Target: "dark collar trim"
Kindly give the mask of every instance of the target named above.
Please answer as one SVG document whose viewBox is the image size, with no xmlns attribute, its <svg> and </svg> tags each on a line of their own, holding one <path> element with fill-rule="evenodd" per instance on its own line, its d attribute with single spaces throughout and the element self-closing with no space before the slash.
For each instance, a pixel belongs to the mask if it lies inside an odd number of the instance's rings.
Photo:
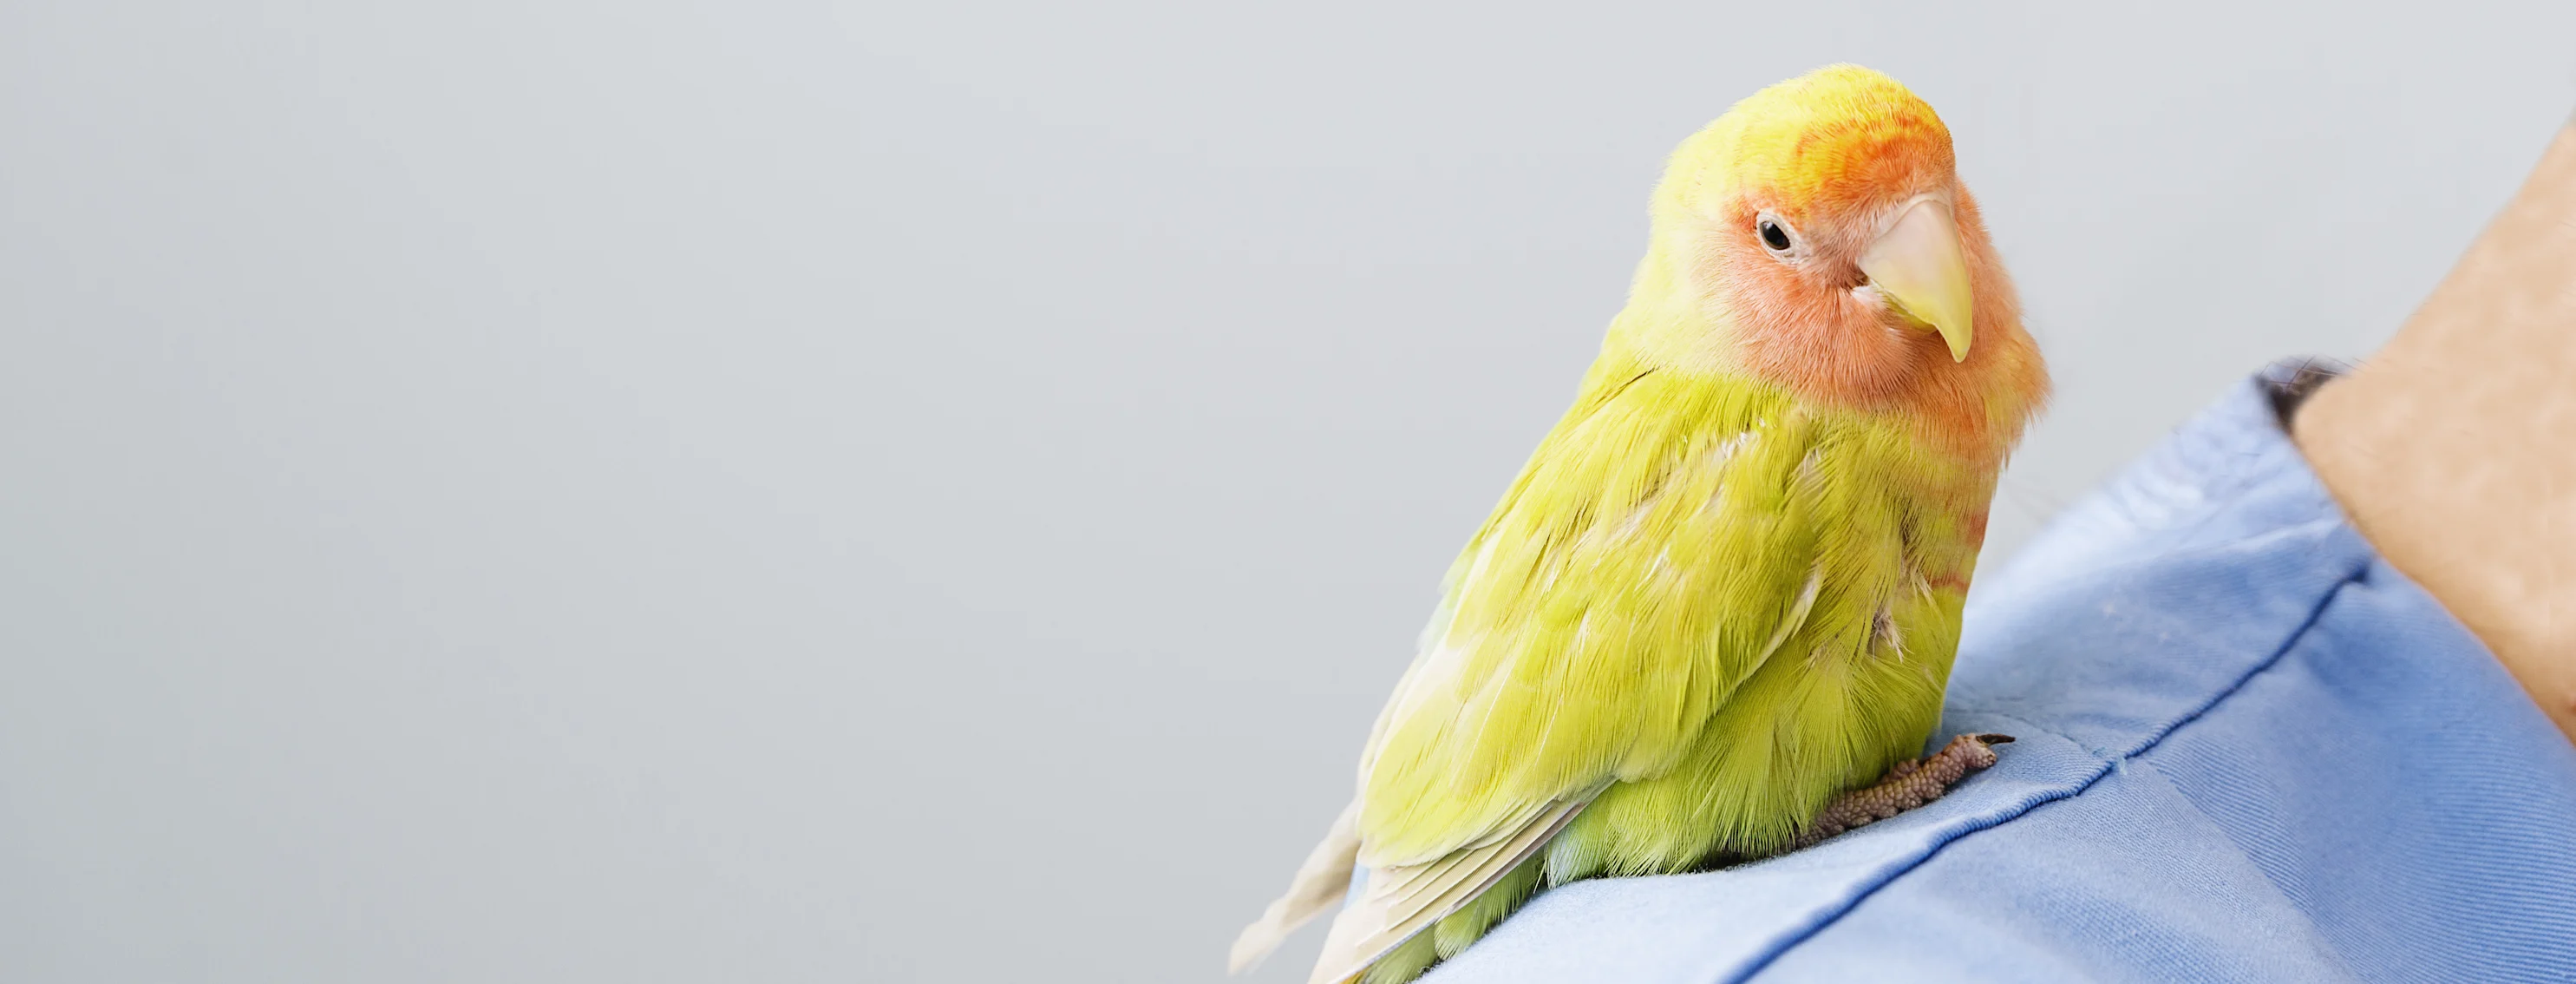
<svg viewBox="0 0 2576 984">
<path fill-rule="evenodd" d="M 2300 405 L 2326 383 L 2349 373 L 2350 366 L 2340 361 L 2321 357 L 2300 357 L 2276 362 L 2264 370 L 2261 377 L 2278 426 L 2285 432 L 2290 431 L 2293 418 Z"/>
</svg>

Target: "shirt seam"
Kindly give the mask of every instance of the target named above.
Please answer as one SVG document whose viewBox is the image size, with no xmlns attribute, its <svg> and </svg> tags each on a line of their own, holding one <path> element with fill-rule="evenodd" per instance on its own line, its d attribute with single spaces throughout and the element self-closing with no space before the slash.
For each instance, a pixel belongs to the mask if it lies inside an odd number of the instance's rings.
<svg viewBox="0 0 2576 984">
<path fill-rule="evenodd" d="M 2098 768 L 2078 782 L 2016 803 L 1987 816 L 1975 817 L 1940 835 L 1921 853 L 1894 865 L 1854 889 L 1808 925 L 1785 936 L 1735 968 L 1716 977 L 1717 984 L 1744 984 L 1789 952 L 1843 919 L 1874 894 L 1923 865 L 1959 839 L 2012 822 L 2040 807 L 2082 795 L 2100 781 L 2156 747 L 2184 727 L 2207 716 L 2253 680 L 2275 666 L 2322 621 L 2325 612 L 2345 588 L 2366 576 L 2368 563 L 2359 563 L 2325 591 L 2304 618 L 2272 651 L 2198 705 L 2153 730 L 2141 745 L 2108 755 L 2062 733 L 2013 714 L 1976 709 L 1991 716 L 2031 725 L 2035 730 L 2064 739 L 2097 760 Z"/>
</svg>

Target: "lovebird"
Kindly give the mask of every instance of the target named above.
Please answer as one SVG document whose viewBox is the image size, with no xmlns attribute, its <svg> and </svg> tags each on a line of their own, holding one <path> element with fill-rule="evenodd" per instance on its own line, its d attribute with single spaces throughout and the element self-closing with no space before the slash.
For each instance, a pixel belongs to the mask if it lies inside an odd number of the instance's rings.
<svg viewBox="0 0 2576 984">
<path fill-rule="evenodd" d="M 1311 981 L 1401 984 L 1462 951 L 1539 890 L 1584 878 L 1687 872 L 1772 855 L 1923 802 L 1993 759 L 2002 736 L 1964 736 L 1918 760 L 1937 724 L 1998 471 L 2049 392 L 2047 373 L 1974 201 L 1956 176 L 1950 132 L 1928 104 L 1886 74 L 1839 64 L 1761 90 L 1679 145 L 1652 196 L 1650 246 L 1575 398 L 1450 568 L 1433 618 L 1363 747 L 1356 795 L 1277 901 L 1235 943 L 1234 970 L 1255 964 L 1296 927 L 1344 900 Z"/>
</svg>

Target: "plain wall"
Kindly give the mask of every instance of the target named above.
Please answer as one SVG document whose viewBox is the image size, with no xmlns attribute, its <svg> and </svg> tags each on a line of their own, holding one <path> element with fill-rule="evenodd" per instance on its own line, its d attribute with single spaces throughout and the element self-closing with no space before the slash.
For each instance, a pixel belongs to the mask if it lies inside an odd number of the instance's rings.
<svg viewBox="0 0 2576 984">
<path fill-rule="evenodd" d="M 2056 373 L 2061 397 L 2006 479 L 1988 562 L 2239 376 L 2281 354 L 2363 355 L 2393 330 L 2510 190 L 2576 100 L 2576 4 L 2006 5 L 1699 3 L 1582 12 L 1577 5 L 1155 4 L 1058 4 L 0 3 L 0 978 L 12 981 L 1212 981 L 1231 937 L 1276 891 L 1350 791 L 1353 757 L 1458 548 L 1570 395 L 1644 245 L 1646 195 L 1672 145 L 1759 86 L 1841 59 L 1890 71 L 1940 109 Z M 1303 980 L 1311 930 L 1255 979 Z"/>
</svg>

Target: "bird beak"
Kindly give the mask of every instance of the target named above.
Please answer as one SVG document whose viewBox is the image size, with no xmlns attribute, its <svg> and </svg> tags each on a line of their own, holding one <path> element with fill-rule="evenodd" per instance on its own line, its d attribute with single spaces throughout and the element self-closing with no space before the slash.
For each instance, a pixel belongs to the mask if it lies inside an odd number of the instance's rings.
<svg viewBox="0 0 2576 984">
<path fill-rule="evenodd" d="M 1858 265 L 1886 300 L 1912 321 L 1941 334 L 1955 361 L 1964 361 L 1972 342 L 1973 296 L 1955 222 L 1947 203 L 1926 196 L 1912 201 L 1893 224 L 1863 252 Z"/>
</svg>

